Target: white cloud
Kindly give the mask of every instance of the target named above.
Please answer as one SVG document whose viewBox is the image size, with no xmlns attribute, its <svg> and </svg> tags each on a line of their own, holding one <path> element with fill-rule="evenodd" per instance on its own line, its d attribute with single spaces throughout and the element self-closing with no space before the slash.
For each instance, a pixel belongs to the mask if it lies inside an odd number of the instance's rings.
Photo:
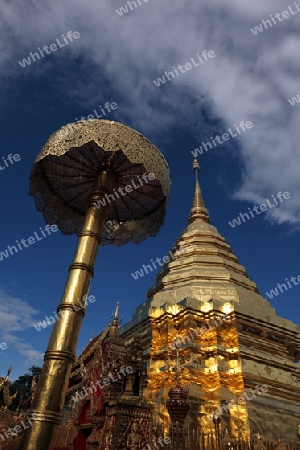
<svg viewBox="0 0 300 450">
<path fill-rule="evenodd" d="M 9 346 L 7 350 L 12 349 L 16 351 L 26 358 L 24 362 L 27 365 L 40 365 L 43 354 L 40 352 L 35 350 L 30 343 L 25 342 L 23 338 L 18 335 L 19 332 L 24 332 L 34 325 L 34 318 L 39 312 L 31 307 L 29 304 L 22 300 L 4 292 L 0 289 L 0 342 L 5 342 Z"/>
<path fill-rule="evenodd" d="M 226 3 L 222 0 L 150 0 L 122 17 L 118 16 L 114 9 L 125 4 L 125 0 L 67 0 L 63 2 L 56 1 L 49 3 L 32 0 L 29 5 L 17 0 L 13 4 L 6 1 L 2 7 L 3 28 L 7 31 L 6 39 L 0 42 L 1 63 L 4 74 L 18 74 L 22 77 L 27 69 L 21 69 L 17 62 L 39 46 L 48 45 L 69 30 L 80 32 L 81 38 L 60 51 L 59 57 L 63 58 L 64 52 L 83 56 L 85 61 L 92 62 L 110 82 L 116 91 L 123 96 L 127 104 L 118 106 L 136 126 L 146 133 L 157 129 L 164 130 L 178 119 L 178 110 L 182 108 L 182 118 L 190 125 L 196 110 L 186 108 L 187 101 L 199 98 L 203 92 L 211 103 L 215 116 L 223 119 L 225 127 L 249 119 L 254 125 L 253 129 L 241 136 L 240 158 L 242 165 L 242 178 L 240 187 L 235 194 L 235 198 L 260 203 L 279 191 L 290 191 L 291 199 L 281 205 L 280 209 L 268 211 L 274 223 L 287 223 L 298 229 L 300 225 L 300 179 L 299 175 L 300 157 L 299 145 L 300 135 L 300 105 L 290 106 L 286 99 L 296 95 L 300 88 L 299 80 L 300 50 L 299 28 L 300 12 L 255 36 L 249 31 L 262 20 L 287 9 L 289 5 L 284 0 L 232 0 Z M 183 64 L 203 49 L 214 50 L 216 57 L 212 61 L 177 78 L 161 88 L 155 87 L 152 81 L 174 65 Z M 68 84 L 68 79 L 63 80 L 64 74 L 58 75 L 63 85 L 81 101 L 89 94 L 92 106 L 95 94 L 101 90 L 95 72 L 95 79 L 89 73 L 88 80 Z M 55 61 L 48 56 L 29 67 L 35 77 Z M 196 139 L 201 141 L 203 135 L 200 123 L 194 129 Z M 189 157 L 191 148 L 181 150 Z M 200 113 L 202 103 L 199 107 L 199 122 L 203 119 Z"/>
</svg>

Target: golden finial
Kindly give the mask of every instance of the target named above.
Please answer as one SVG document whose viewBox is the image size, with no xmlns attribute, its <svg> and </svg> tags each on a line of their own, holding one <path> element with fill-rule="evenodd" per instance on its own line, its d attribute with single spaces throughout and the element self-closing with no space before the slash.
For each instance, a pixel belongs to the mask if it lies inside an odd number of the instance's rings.
<svg viewBox="0 0 300 450">
<path fill-rule="evenodd" d="M 200 167 L 197 157 L 194 157 L 193 164 L 193 169 L 195 174 L 197 175 L 198 171 L 199 173 Z"/>
<path fill-rule="evenodd" d="M 188 224 L 190 224 L 197 220 L 206 221 L 204 222 L 210 223 L 209 215 L 207 210 L 205 207 L 202 196 L 199 184 L 198 177 L 198 173 L 200 170 L 200 166 L 196 157 L 194 157 L 193 162 L 193 170 L 195 174 L 196 178 L 196 182 L 192 209 L 190 211 L 189 217 Z"/>
<path fill-rule="evenodd" d="M 118 333 L 118 329 L 120 324 L 119 323 L 119 307 L 120 303 L 118 301 L 116 304 L 116 308 L 114 313 L 110 321 L 111 333 L 115 334 Z"/>
<path fill-rule="evenodd" d="M 118 321 L 119 311 L 119 307 L 120 303 L 118 301 L 116 304 L 116 309 L 114 315 L 114 319 L 117 319 Z"/>
</svg>

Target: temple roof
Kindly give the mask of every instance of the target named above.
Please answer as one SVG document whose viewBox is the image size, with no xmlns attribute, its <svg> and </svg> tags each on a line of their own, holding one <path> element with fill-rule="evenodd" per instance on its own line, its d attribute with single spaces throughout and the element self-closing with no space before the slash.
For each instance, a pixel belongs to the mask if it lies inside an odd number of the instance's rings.
<svg viewBox="0 0 300 450">
<path fill-rule="evenodd" d="M 101 345 L 102 341 L 105 339 L 108 341 L 113 338 L 118 341 L 122 342 L 121 338 L 119 338 L 119 307 L 120 303 L 117 302 L 115 311 L 109 325 L 105 329 L 89 342 L 82 352 L 78 357 L 78 359 L 84 361 L 89 358 L 91 354 L 93 354 L 99 345 Z"/>
</svg>

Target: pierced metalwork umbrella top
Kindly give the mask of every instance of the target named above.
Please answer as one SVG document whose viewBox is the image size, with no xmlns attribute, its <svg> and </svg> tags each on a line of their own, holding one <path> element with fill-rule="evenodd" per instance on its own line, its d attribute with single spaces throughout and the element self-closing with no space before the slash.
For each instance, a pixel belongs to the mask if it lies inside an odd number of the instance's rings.
<svg viewBox="0 0 300 450">
<path fill-rule="evenodd" d="M 30 178 L 30 193 L 34 198 L 37 210 L 43 213 L 45 221 L 49 224 L 56 224 L 64 235 L 80 232 L 89 198 L 96 187 L 99 173 L 106 171 L 113 175 L 113 186 L 109 193 L 113 196 L 101 199 L 111 204 L 102 233 L 102 245 L 114 244 L 123 245 L 129 241 L 140 243 L 149 236 L 155 236 L 164 220 L 170 189 L 170 176 L 167 163 L 157 148 L 147 139 L 135 130 L 116 122 L 94 119 L 66 125 L 50 136 L 36 159 Z M 144 178 L 151 173 L 155 175 L 155 179 Z M 125 191 L 126 186 L 132 186 L 131 190 Z M 127 194 L 122 196 L 119 189 Z"/>
</svg>

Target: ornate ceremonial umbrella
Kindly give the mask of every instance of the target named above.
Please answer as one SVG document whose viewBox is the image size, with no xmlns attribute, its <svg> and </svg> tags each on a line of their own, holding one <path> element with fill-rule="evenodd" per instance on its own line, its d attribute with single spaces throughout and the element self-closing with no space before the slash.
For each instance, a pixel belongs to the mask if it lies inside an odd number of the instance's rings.
<svg viewBox="0 0 300 450">
<path fill-rule="evenodd" d="M 44 216 L 46 223 L 57 225 L 63 234 L 78 234 L 78 244 L 73 261 L 69 268 L 69 275 L 61 301 L 57 309 L 58 313 L 63 310 L 60 320 L 55 322 L 44 359 L 44 364 L 31 407 L 31 415 L 35 414 L 35 418 L 22 439 L 20 450 L 43 450 L 51 448 L 54 426 L 61 423 L 61 415 L 70 373 L 74 361 L 79 333 L 85 309 L 80 302 L 88 293 L 90 282 L 94 272 L 94 264 L 99 244 L 109 244 L 122 245 L 130 241 L 140 243 L 149 236 L 155 236 L 163 222 L 169 196 L 170 180 L 168 165 L 158 149 L 148 140 L 135 130 L 116 122 L 95 119 L 67 125 L 51 135 L 35 161 L 31 175 L 30 193 L 34 198 L 37 208 Z"/>
</svg>

